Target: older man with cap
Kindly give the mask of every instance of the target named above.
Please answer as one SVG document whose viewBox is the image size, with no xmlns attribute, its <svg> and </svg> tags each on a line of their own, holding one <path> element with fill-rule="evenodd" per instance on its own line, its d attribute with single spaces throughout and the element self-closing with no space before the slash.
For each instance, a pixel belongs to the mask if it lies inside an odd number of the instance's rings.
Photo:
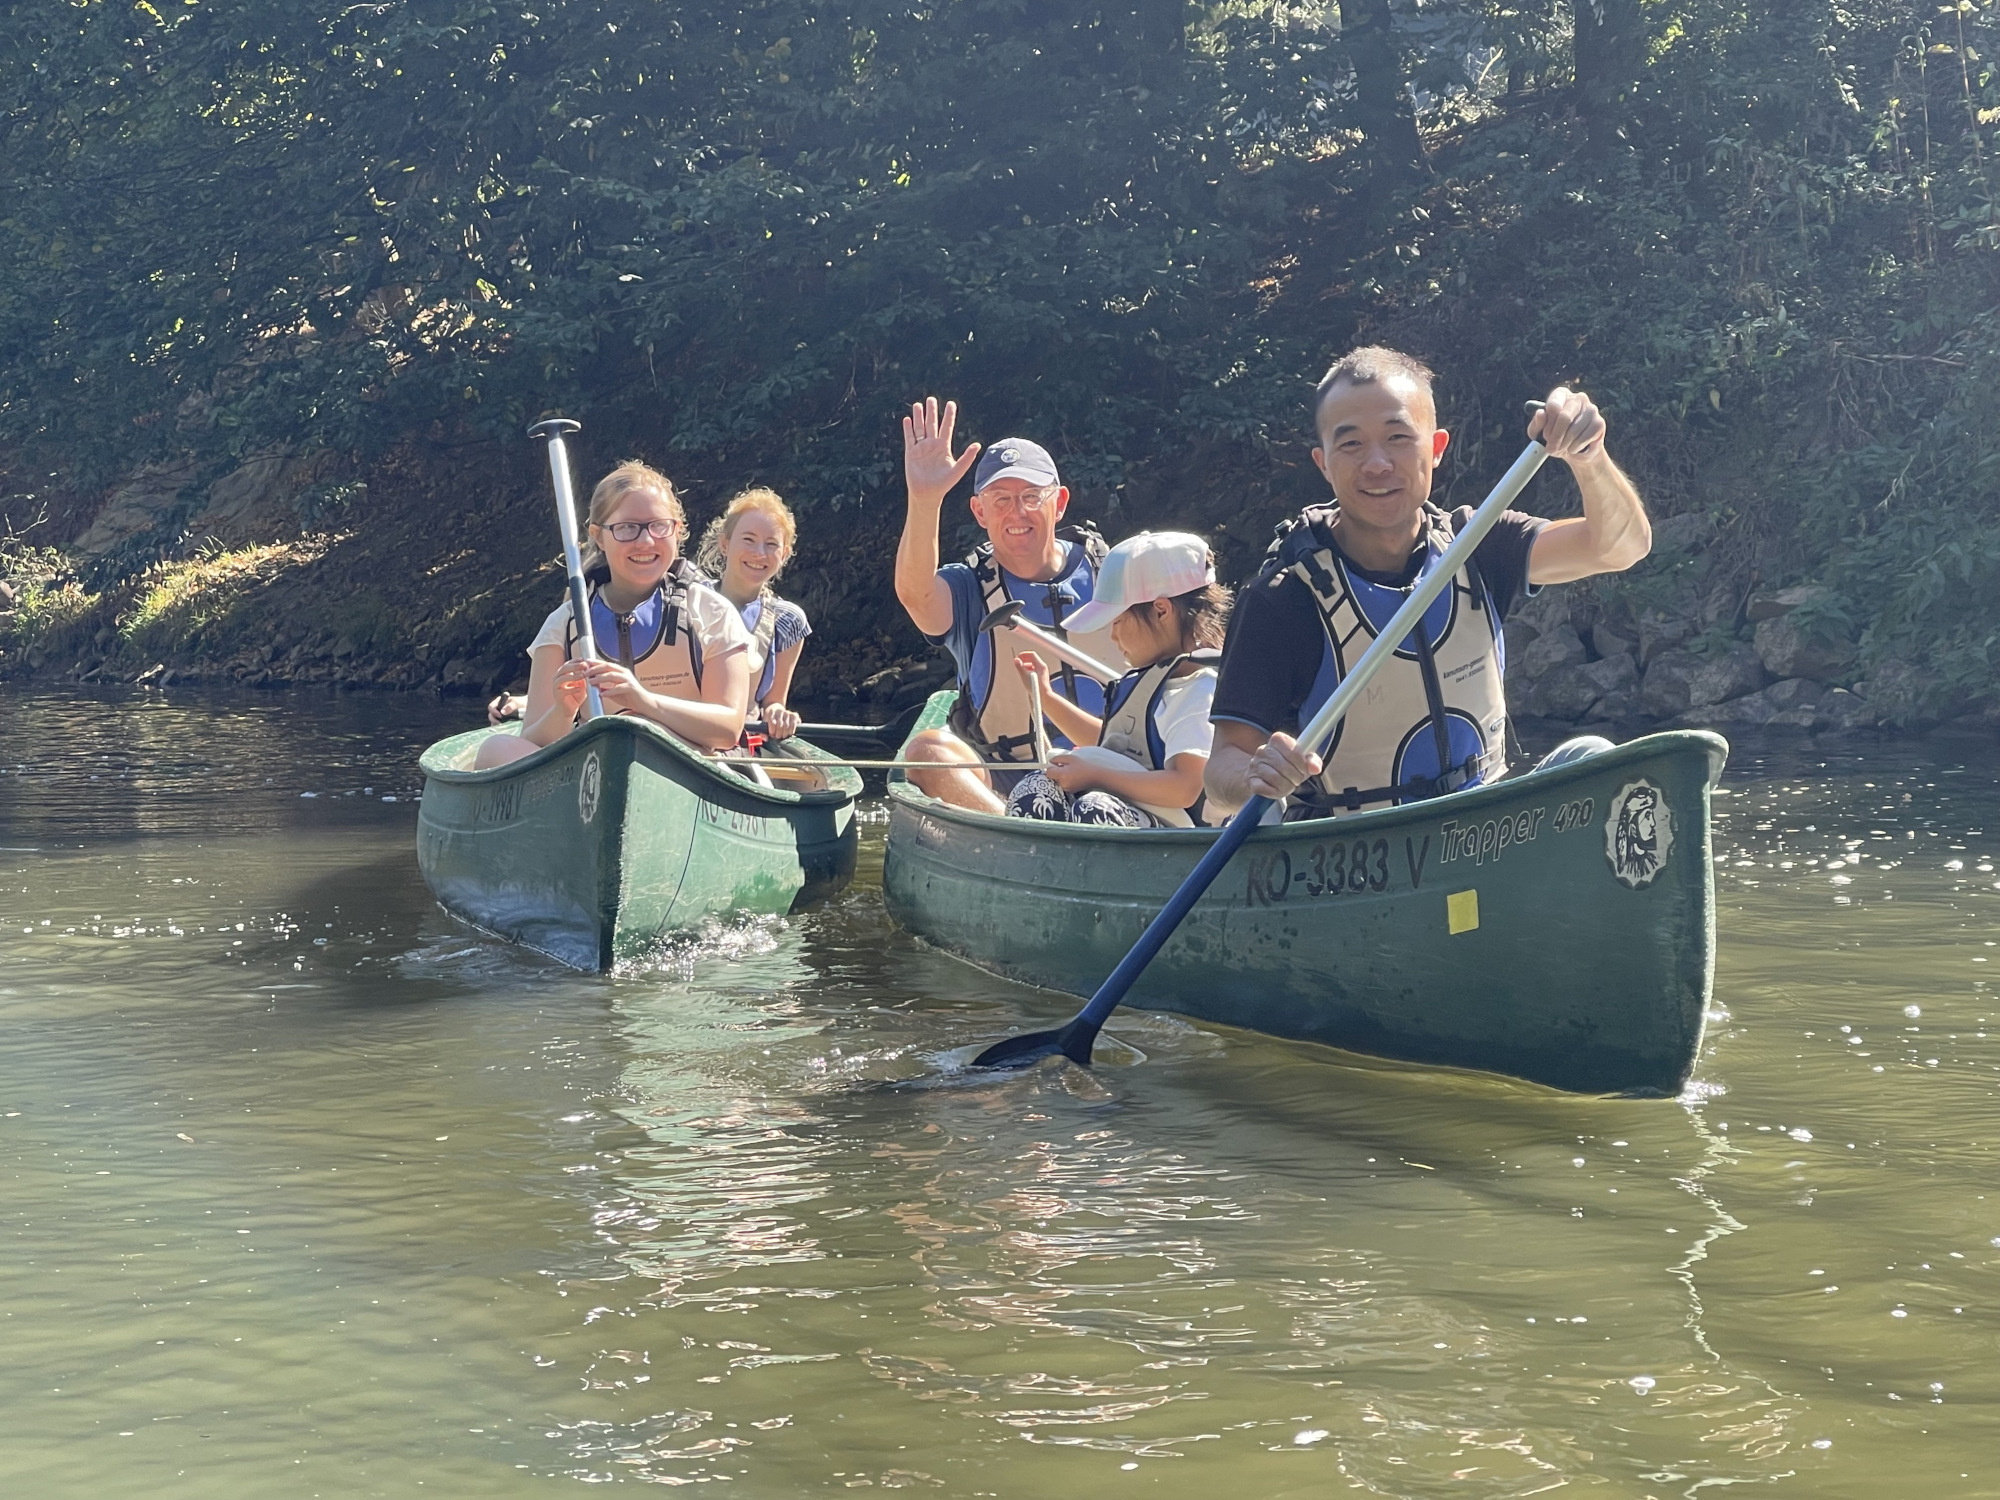
<svg viewBox="0 0 2000 1500">
<path fill-rule="evenodd" d="M 989 613 L 1004 604 L 1019 601 L 1023 620 L 1073 640 L 1083 655 L 1119 668 L 1125 663 L 1105 629 L 1071 637 L 1065 621 L 1091 599 L 1105 545 L 1092 529 L 1061 526 L 1070 497 L 1047 450 L 1023 438 L 1006 438 L 983 449 L 976 442 L 953 456 L 956 404 L 929 398 L 903 420 L 908 509 L 896 559 L 896 593 L 918 630 L 953 654 L 960 692 L 948 729 L 924 731 L 906 746 L 907 758 L 937 765 L 911 770 L 911 780 L 930 797 L 972 809 L 1000 814 L 1016 782 L 1033 766 L 1036 732 L 1029 688 L 1010 663 L 1012 647 L 978 628 Z M 963 561 L 940 566 L 939 529 L 944 497 L 977 462 L 970 512 L 988 538 Z M 1051 673 L 1054 690 L 1093 716 L 1103 713 L 1106 685 L 1064 663 Z M 981 763 L 1021 762 L 1022 772 L 985 769 Z"/>
</svg>

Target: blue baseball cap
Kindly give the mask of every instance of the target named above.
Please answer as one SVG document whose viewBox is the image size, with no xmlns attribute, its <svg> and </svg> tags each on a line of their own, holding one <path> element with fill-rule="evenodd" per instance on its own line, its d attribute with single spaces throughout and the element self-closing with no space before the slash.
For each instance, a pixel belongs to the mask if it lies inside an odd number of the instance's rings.
<svg viewBox="0 0 2000 1500">
<path fill-rule="evenodd" d="M 1060 485 L 1057 468 L 1051 456 L 1043 447 L 1026 439 L 1009 437 L 988 445 L 982 452 L 975 471 L 974 492 L 982 491 L 995 481 L 1005 478 L 1019 478 L 1039 486 Z"/>
</svg>

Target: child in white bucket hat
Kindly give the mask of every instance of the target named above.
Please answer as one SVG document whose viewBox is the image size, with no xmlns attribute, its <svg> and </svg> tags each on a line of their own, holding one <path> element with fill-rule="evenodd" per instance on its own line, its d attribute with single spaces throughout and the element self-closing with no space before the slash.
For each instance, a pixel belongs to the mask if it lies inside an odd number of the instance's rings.
<svg viewBox="0 0 2000 1500">
<path fill-rule="evenodd" d="M 1203 775 L 1213 734 L 1208 719 L 1230 602 L 1230 592 L 1217 584 L 1210 549 L 1203 539 L 1185 532 L 1139 533 L 1110 550 L 1101 564 L 1093 598 L 1065 619 L 1065 628 L 1076 633 L 1107 628 L 1133 668 L 1112 688 L 1101 720 L 1050 689 L 1050 667 L 1032 650 L 1016 656 L 1016 668 L 1027 678 L 1039 678 L 1046 719 L 1079 747 L 1052 755 L 1046 768 L 1019 783 L 1006 806 L 1010 816 L 1132 827 L 1191 827 L 1201 820 Z"/>
</svg>

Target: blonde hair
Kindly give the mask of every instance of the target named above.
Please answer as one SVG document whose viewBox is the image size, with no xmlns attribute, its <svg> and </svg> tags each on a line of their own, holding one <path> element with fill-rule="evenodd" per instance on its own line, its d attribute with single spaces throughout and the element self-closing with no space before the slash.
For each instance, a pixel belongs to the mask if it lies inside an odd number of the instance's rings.
<svg viewBox="0 0 2000 1500">
<path fill-rule="evenodd" d="M 723 548 L 737 521 L 746 513 L 759 512 L 770 518 L 778 528 L 785 548 L 785 562 L 789 561 L 795 549 L 797 528 L 793 512 L 779 494 L 770 488 L 761 486 L 744 489 L 731 499 L 722 514 L 714 519 L 705 530 L 698 554 L 698 564 L 713 577 L 720 578 L 726 566 Z M 763 592 L 767 592 L 785 565 L 782 561 L 766 581 Z"/>
<path fill-rule="evenodd" d="M 650 491 L 661 496 L 684 535 L 687 527 L 686 513 L 678 494 L 668 477 L 641 461 L 632 458 L 621 463 L 601 479 L 592 491 L 586 517 L 589 526 L 602 526 L 627 496 L 635 492 Z M 586 581 L 601 584 L 609 580 L 609 567 L 602 551 L 594 541 L 587 541 L 581 553 Z"/>
</svg>

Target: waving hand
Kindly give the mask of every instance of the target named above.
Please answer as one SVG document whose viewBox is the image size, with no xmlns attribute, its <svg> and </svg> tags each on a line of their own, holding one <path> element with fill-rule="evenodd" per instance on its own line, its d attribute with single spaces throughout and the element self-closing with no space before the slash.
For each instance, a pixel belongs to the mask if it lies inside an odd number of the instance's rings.
<svg viewBox="0 0 2000 1500">
<path fill-rule="evenodd" d="M 969 471 L 980 450 L 980 444 L 969 444 L 955 459 L 951 452 L 957 415 L 956 402 L 946 401 L 941 412 L 936 397 L 912 406 L 911 415 L 903 421 L 906 484 L 912 506 L 940 507 L 947 492 Z"/>
</svg>

